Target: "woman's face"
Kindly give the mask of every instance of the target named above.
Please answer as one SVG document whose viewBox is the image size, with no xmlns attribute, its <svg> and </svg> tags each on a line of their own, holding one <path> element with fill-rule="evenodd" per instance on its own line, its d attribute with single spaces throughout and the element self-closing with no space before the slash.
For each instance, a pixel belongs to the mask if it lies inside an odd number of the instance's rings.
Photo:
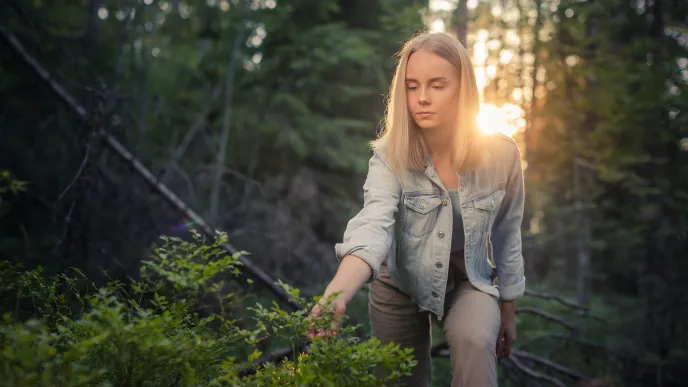
<svg viewBox="0 0 688 387">
<path fill-rule="evenodd" d="M 422 130 L 454 130 L 458 113 L 459 79 L 457 72 L 449 62 L 441 57 L 429 51 L 420 50 L 413 53 L 408 59 L 406 73 L 406 93 L 409 112 L 417 126 Z"/>
</svg>

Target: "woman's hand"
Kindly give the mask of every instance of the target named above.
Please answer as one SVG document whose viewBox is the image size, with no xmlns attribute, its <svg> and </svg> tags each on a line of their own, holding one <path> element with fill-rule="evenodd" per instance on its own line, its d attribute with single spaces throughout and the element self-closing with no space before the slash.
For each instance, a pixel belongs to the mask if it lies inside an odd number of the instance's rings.
<svg viewBox="0 0 688 387">
<path fill-rule="evenodd" d="M 336 335 L 341 322 L 341 318 L 344 314 L 346 309 L 346 303 L 344 299 L 337 297 L 332 300 L 331 304 L 327 305 L 327 299 L 324 295 L 312 309 L 308 317 L 312 322 L 307 334 L 308 339 L 312 340 L 316 337 L 326 337 L 332 335 Z M 318 327 L 312 320 L 324 317 L 327 317 L 327 313 L 330 313 L 330 317 L 332 322 L 331 329 L 326 329 L 322 327 Z"/>
<path fill-rule="evenodd" d="M 309 320 L 319 319 L 323 317 L 330 317 L 334 324 L 330 329 L 324 329 L 316 324 L 312 321 L 311 325 L 307 333 L 308 338 L 312 340 L 315 337 L 322 337 L 336 334 L 341 323 L 341 319 L 346 309 L 346 304 L 352 299 L 355 294 L 372 275 L 372 269 L 364 260 L 352 255 L 347 255 L 342 260 L 335 276 L 326 289 L 322 297 L 319 301 L 312 309 L 309 315 Z M 328 299 L 332 302 L 328 305 Z M 331 313 L 329 316 L 325 313 Z"/>
<path fill-rule="evenodd" d="M 497 358 L 501 359 L 510 355 L 512 348 L 512 346 L 516 339 L 515 310 L 515 303 L 512 301 L 503 301 L 500 307 L 501 311 L 501 318 L 500 329 L 496 346 Z"/>
</svg>

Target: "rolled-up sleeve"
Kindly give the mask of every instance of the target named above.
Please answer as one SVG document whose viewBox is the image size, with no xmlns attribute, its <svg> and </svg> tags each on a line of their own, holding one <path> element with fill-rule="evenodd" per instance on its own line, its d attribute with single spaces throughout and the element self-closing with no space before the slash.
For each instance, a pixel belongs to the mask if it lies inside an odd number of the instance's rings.
<svg viewBox="0 0 688 387">
<path fill-rule="evenodd" d="M 519 148 L 513 143 L 514 149 L 510 154 L 507 166 L 507 174 L 506 193 L 494 223 L 492 233 L 492 243 L 500 296 L 500 300 L 515 300 L 524 294 L 526 285 L 524 271 L 524 265 L 522 251 L 521 225 L 523 220 L 524 204 L 524 183 Z"/>
<path fill-rule="evenodd" d="M 341 261 L 346 255 L 353 255 L 363 260 L 371 267 L 373 274 L 368 282 L 377 278 L 380 266 L 386 257 L 391 246 L 394 231 L 395 213 L 397 211 L 401 187 L 398 177 L 389 167 L 384 160 L 378 149 L 373 149 L 373 154 L 369 161 L 368 173 L 363 187 L 364 195 L 364 201 L 363 208 L 348 223 L 344 233 L 342 242 L 335 245 L 336 258 Z"/>
</svg>

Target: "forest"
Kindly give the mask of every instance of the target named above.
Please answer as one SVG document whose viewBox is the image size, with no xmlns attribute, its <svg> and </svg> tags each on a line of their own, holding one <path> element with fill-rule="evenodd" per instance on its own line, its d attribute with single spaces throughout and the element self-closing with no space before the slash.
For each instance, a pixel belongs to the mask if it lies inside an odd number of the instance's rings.
<svg viewBox="0 0 688 387">
<path fill-rule="evenodd" d="M 516 306 L 518 338 L 511 355 L 498 363 L 501 386 L 685 386 L 688 366 L 688 234 L 688 1 L 674 0 L 4 0 L 0 8 L 0 387 L 39 386 L 390 386 L 415 365 L 411 351 L 369 337 L 366 286 L 348 306 L 345 324 L 339 335 L 307 341 L 308 313 L 338 267 L 334 252 L 349 219 L 361 208 L 371 142 L 379 133 L 400 44 L 421 30 L 445 31 L 458 37 L 471 54 L 482 101 L 478 124 L 485 134 L 499 132 L 514 138 L 520 147 L 527 196 L 522 231 L 527 290 Z M 441 329 L 433 327 L 433 386 L 449 386 L 450 364 Z M 385 381 L 374 377 L 380 366 L 389 371 Z M 334 323 L 328 316 L 313 322 L 327 327 Z"/>
</svg>

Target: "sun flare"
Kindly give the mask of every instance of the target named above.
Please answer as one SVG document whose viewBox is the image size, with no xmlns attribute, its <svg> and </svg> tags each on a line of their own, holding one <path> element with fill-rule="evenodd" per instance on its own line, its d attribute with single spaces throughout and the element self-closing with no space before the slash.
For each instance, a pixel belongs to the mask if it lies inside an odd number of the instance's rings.
<svg viewBox="0 0 688 387">
<path fill-rule="evenodd" d="M 483 91 L 497 78 L 497 66 L 488 60 L 489 53 L 495 40 L 490 40 L 489 33 L 486 29 L 480 29 L 469 34 L 468 39 L 476 81 L 481 100 L 480 109 L 477 119 L 477 123 L 481 132 L 486 134 L 495 133 L 502 133 L 510 137 L 526 129 L 525 111 L 517 103 L 527 96 L 522 88 L 515 88 L 511 95 L 511 103 L 506 102 L 502 104 L 486 103 Z M 453 12 L 456 6 L 456 0 L 429 0 L 429 7 L 432 16 L 428 19 L 428 28 L 433 31 L 446 31 L 446 26 L 445 20 L 447 12 Z M 502 49 L 498 60 L 502 65 L 509 63 L 513 59 L 514 53 L 507 49 Z M 468 9 L 474 9 L 479 3 L 474 0 L 468 0 Z M 511 31 L 508 37 L 518 43 L 518 35 Z M 498 9 L 501 13 L 501 8 L 496 7 L 493 12 Z"/>
<path fill-rule="evenodd" d="M 524 118 L 522 109 L 517 105 L 506 103 L 501 106 L 496 106 L 492 104 L 482 103 L 480 107 L 480 111 L 477 118 L 477 123 L 481 132 L 486 134 L 495 133 L 502 133 L 510 137 L 523 129 L 526 123 Z"/>
</svg>

